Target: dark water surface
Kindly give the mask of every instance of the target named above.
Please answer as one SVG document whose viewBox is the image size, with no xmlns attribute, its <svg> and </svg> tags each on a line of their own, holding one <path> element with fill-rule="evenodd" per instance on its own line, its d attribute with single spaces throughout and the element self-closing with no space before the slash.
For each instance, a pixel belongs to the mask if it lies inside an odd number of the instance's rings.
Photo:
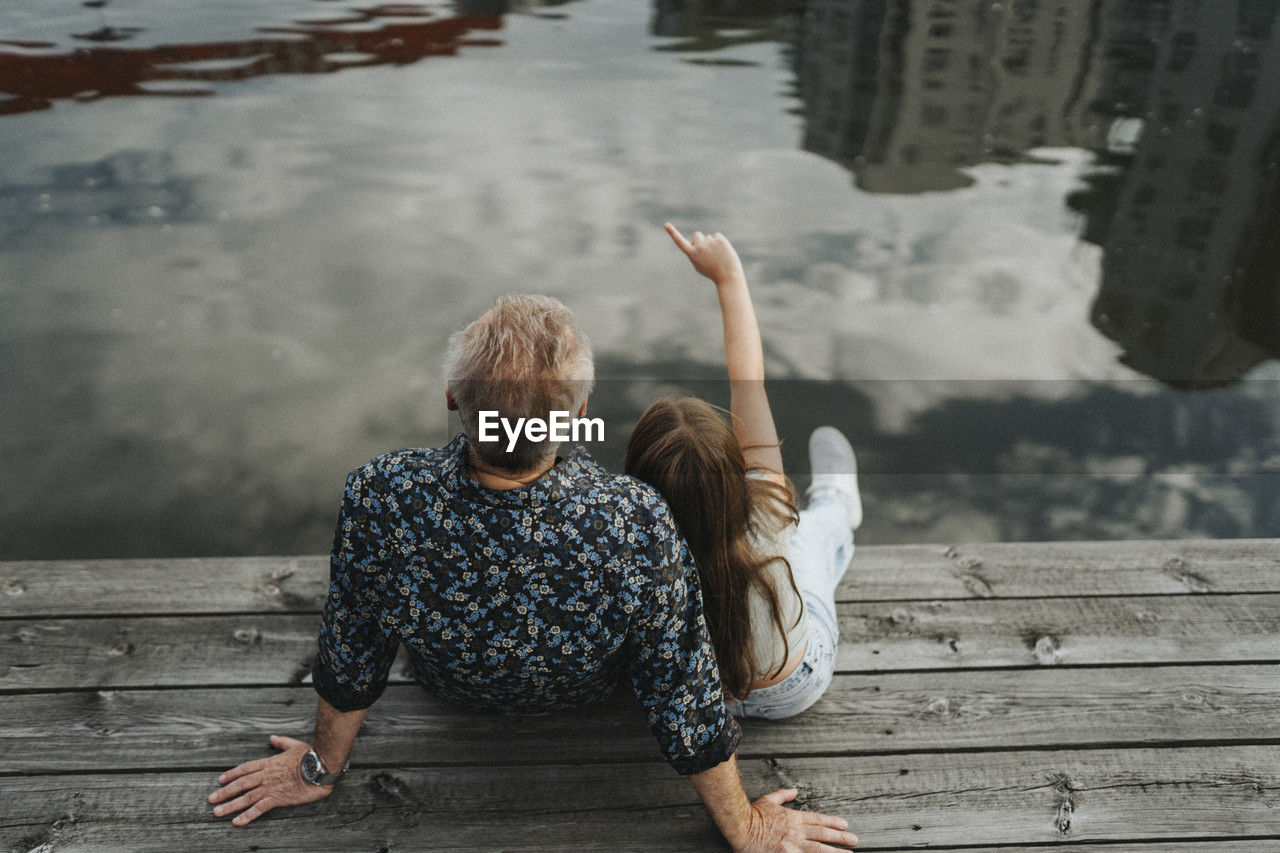
<svg viewBox="0 0 1280 853">
<path fill-rule="evenodd" d="M 843 426 L 859 447 L 868 511 L 861 542 L 1280 535 L 1280 4 L 1280 0 L 738 0 L 586 0 L 545 4 L 482 0 L 366 6 L 321 0 L 111 0 L 100 9 L 61 0 L 25 0 L 0 14 L 0 559 L 325 552 L 345 472 L 384 449 L 442 443 L 450 433 L 438 370 L 446 336 L 507 290 L 547 291 L 575 308 L 600 357 L 594 409 L 608 420 L 602 459 L 616 467 L 629 426 L 648 400 L 675 387 L 724 398 L 715 295 L 668 242 L 660 224 L 724 231 L 740 249 L 756 296 L 789 464 L 802 476 L 806 430 L 826 421 Z"/>
</svg>

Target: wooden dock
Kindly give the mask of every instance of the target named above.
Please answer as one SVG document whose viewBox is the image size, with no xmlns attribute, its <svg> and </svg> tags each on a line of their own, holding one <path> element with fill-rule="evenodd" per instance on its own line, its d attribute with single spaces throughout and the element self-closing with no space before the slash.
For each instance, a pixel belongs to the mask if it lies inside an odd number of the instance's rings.
<svg viewBox="0 0 1280 853">
<path fill-rule="evenodd" d="M 826 698 L 800 718 L 780 723 L 747 723 L 739 757 L 750 794 L 796 785 L 803 806 L 846 817 L 866 850 L 1006 850 L 1057 846 L 1114 853 L 1280 851 L 1280 541 L 1177 542 L 862 547 L 840 592 L 841 643 L 835 682 Z M 356 745 L 352 773 L 332 797 L 311 806 L 274 812 L 243 830 L 213 818 L 205 800 L 220 770 L 269 752 L 268 733 L 308 737 L 316 696 L 306 684 L 327 577 L 326 558 L 289 558 L 0 563 L 0 841 L 7 850 L 722 850 L 691 786 L 664 765 L 633 701 L 623 694 L 593 710 L 533 718 L 481 716 L 428 699 L 415 684 L 394 683 L 373 710 Z"/>
</svg>

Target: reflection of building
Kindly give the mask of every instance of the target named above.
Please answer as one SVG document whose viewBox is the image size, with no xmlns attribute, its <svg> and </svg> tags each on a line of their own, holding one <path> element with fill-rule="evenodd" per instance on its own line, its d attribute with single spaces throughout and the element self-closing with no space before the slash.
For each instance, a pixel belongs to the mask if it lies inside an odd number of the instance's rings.
<svg viewBox="0 0 1280 853">
<path fill-rule="evenodd" d="M 1086 213 L 1084 238 L 1104 247 L 1102 287 L 1093 312 L 1094 325 L 1125 347 L 1125 360 L 1136 369 L 1170 382 L 1194 385 L 1229 382 L 1270 354 L 1280 353 L 1280 174 L 1280 0 L 1205 3 L 1200 0 L 1011 0 L 996 4 L 974 0 L 809 0 L 796 42 L 796 78 L 806 117 L 804 147 L 851 168 L 859 188 L 875 192 L 915 192 L 957 189 L 971 182 L 964 168 L 984 161 L 1018 162 L 1036 147 L 1074 145 L 1098 151 L 1098 167 L 1069 203 Z"/>
<path fill-rule="evenodd" d="M 896 101 L 891 94 L 901 87 L 895 68 L 881 73 L 882 52 L 880 47 L 890 0 L 809 0 L 796 51 L 797 86 L 805 107 L 806 119 L 803 146 L 806 150 L 821 154 L 851 169 L 860 164 L 872 119 L 884 87 L 882 111 L 891 111 Z"/>
<path fill-rule="evenodd" d="M 684 38 L 683 42 L 663 48 L 669 50 L 696 51 L 716 50 L 743 44 L 776 39 L 776 29 L 787 5 L 786 0 L 654 0 L 650 31 L 655 36 Z"/>
<path fill-rule="evenodd" d="M 430 12 L 379 6 L 326 23 L 306 22 L 287 27 L 262 28 L 258 37 L 239 41 L 135 47 L 104 46 L 59 53 L 52 44 L 9 43 L 7 50 L 0 44 L 0 115 L 43 109 L 60 99 L 90 100 L 108 96 L 174 95 L 208 94 L 207 90 L 189 88 L 191 82 L 226 81 L 279 73 L 324 73 L 355 65 L 409 64 L 427 56 L 454 54 L 462 45 L 496 45 L 492 39 L 467 38 L 470 31 L 500 29 L 503 19 L 495 15 L 435 17 Z"/>
<path fill-rule="evenodd" d="M 1280 186 L 1276 165 L 1280 150 L 1280 51 L 1277 0 L 1250 0 L 1209 6 L 1190 0 L 1120 3 L 1108 23 L 1124 28 L 1105 58 L 1096 107 L 1117 125 L 1127 122 L 1141 129 L 1131 144 L 1114 145 L 1107 159 L 1111 165 L 1090 178 L 1091 187 L 1072 201 L 1088 215 L 1087 236 L 1104 246 L 1102 286 L 1092 314 L 1095 325 L 1125 348 L 1125 361 L 1137 369 L 1175 384 L 1204 385 L 1228 383 L 1269 355 L 1280 354 L 1277 308 L 1280 303 L 1280 274 L 1276 267 L 1276 225 Z M 1149 24 L 1145 36 L 1133 29 L 1135 19 Z"/>
<path fill-rule="evenodd" d="M 988 160 L 1015 161 L 1029 148 L 1065 144 L 1080 132 L 1080 109 L 1090 81 L 1084 59 L 1097 33 L 1089 5 L 1072 0 L 1015 0 L 1002 4 L 965 0 L 912 0 L 896 3 L 884 0 L 811 0 L 807 6 L 797 57 L 797 73 L 808 119 L 805 147 L 854 168 L 860 188 L 884 193 L 955 189 L 971 182 L 961 169 Z"/>
</svg>

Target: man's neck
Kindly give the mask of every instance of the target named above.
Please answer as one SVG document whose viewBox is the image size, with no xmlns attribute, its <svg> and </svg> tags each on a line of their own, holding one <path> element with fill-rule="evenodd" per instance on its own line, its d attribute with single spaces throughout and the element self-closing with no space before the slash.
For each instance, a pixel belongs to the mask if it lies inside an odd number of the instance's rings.
<svg viewBox="0 0 1280 853">
<path fill-rule="evenodd" d="M 472 449 L 468 447 L 468 474 L 479 484 L 491 489 L 504 490 L 521 488 L 545 475 L 554 465 L 556 460 L 554 455 L 547 464 L 525 472 L 516 472 L 506 471 L 486 464 L 480 461 Z"/>
</svg>

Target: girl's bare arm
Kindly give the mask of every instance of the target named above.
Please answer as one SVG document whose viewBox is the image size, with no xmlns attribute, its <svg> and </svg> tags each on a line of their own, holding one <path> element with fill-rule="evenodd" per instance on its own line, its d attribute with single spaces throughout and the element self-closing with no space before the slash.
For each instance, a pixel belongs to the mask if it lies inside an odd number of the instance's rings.
<svg viewBox="0 0 1280 853">
<path fill-rule="evenodd" d="M 697 231 L 688 240 L 669 222 L 664 228 L 690 260 L 696 270 L 715 284 L 722 314 L 725 350 L 731 389 L 731 409 L 734 431 L 749 466 L 767 469 L 782 477 L 783 467 L 777 433 L 764 385 L 764 366 L 762 345 L 755 313 L 740 260 L 730 242 L 718 232 L 708 237 Z"/>
</svg>

